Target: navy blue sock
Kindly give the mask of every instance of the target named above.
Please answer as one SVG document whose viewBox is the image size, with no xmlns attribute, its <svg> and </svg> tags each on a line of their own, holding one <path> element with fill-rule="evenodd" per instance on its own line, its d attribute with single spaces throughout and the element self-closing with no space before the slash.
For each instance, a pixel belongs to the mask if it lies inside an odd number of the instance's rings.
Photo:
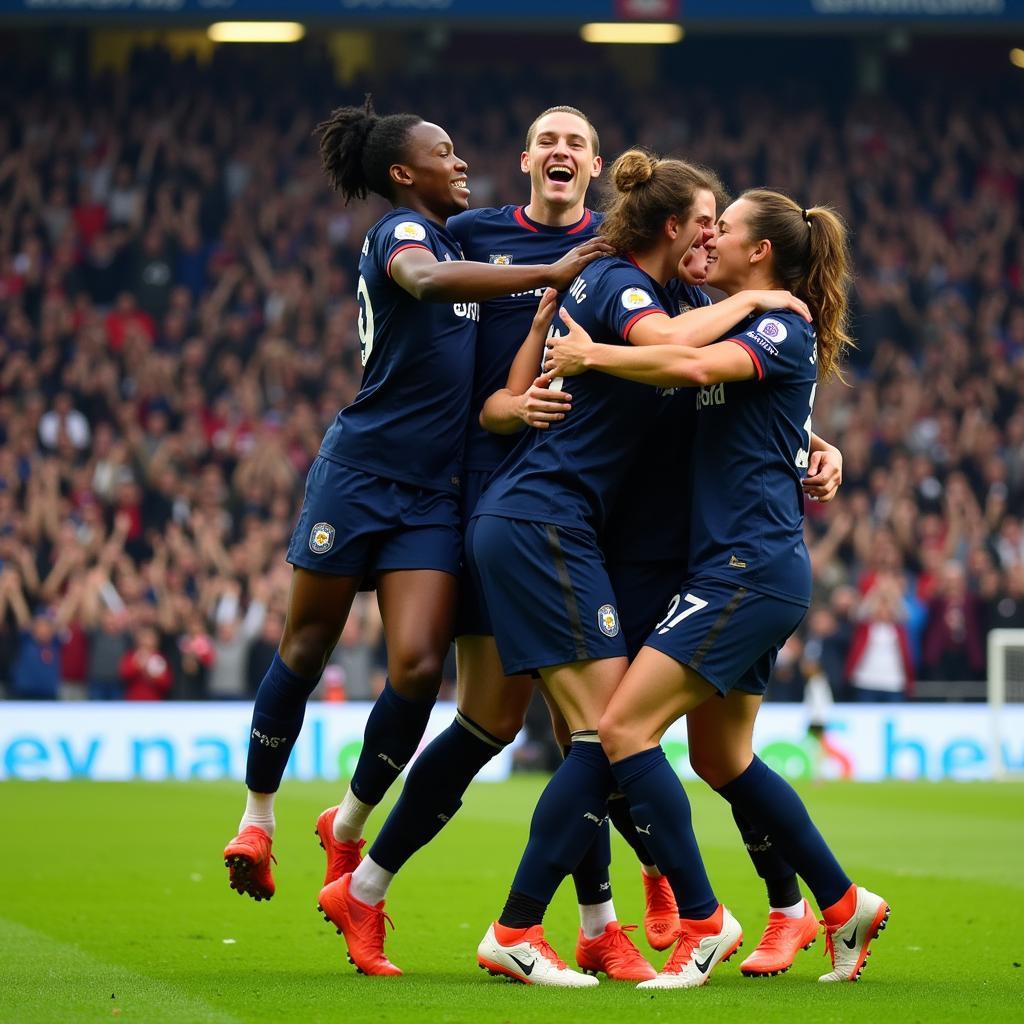
<svg viewBox="0 0 1024 1024">
<path fill-rule="evenodd" d="M 578 864 L 595 837 L 595 832 L 606 828 L 606 800 L 612 785 L 612 777 L 606 756 L 594 732 L 575 734 L 568 754 L 543 791 L 532 817 L 529 841 L 512 884 L 512 894 L 521 893 L 546 907 L 562 881 Z"/>
<path fill-rule="evenodd" d="M 659 869 L 668 879 L 677 901 L 681 918 L 703 920 L 715 912 L 719 904 L 706 873 L 692 828 L 690 806 L 683 787 L 659 746 L 622 759 L 611 766 L 620 789 L 628 802 L 632 817 Z"/>
<path fill-rule="evenodd" d="M 352 792 L 359 800 L 371 805 L 377 805 L 414 754 L 426 728 L 435 701 L 414 701 L 400 695 L 387 680 L 367 719 L 362 748 L 350 784 Z"/>
<path fill-rule="evenodd" d="M 781 854 L 769 835 L 748 821 L 733 805 L 732 813 L 756 872 L 765 882 L 770 906 L 779 908 L 792 906 L 801 900 L 798 878 L 794 870 Z"/>
<path fill-rule="evenodd" d="M 617 792 L 612 794 L 608 801 L 609 819 L 612 824 L 633 850 L 638 860 L 641 865 L 654 866 L 653 856 L 637 829 L 630 812 L 629 804 L 622 793 Z"/>
<path fill-rule="evenodd" d="M 460 713 L 452 724 L 425 747 L 411 767 L 398 801 L 388 816 L 369 852 L 374 861 L 386 870 L 395 874 L 415 852 L 434 838 L 461 806 L 461 798 L 476 775 L 506 744 Z"/>
<path fill-rule="evenodd" d="M 841 867 L 812 821 L 799 796 L 787 782 L 755 756 L 746 771 L 718 791 L 745 819 L 771 837 L 785 859 L 807 884 L 821 908 L 829 907 L 843 897 L 852 883 Z"/>
<path fill-rule="evenodd" d="M 272 793 L 278 790 L 292 749 L 301 729 L 306 704 L 310 695 L 316 687 L 318 679 L 308 680 L 295 675 L 276 653 L 258 689 L 254 704 L 247 758 L 246 783 L 249 790 L 259 793 Z"/>
<path fill-rule="evenodd" d="M 594 840 L 584 853 L 580 861 L 572 873 L 572 877 L 579 905 L 592 905 L 608 901 L 612 898 L 610 878 L 611 847 L 609 828 L 605 825 L 600 827 Z M 563 759 L 568 755 L 572 745 L 567 745 L 562 748 Z"/>
</svg>

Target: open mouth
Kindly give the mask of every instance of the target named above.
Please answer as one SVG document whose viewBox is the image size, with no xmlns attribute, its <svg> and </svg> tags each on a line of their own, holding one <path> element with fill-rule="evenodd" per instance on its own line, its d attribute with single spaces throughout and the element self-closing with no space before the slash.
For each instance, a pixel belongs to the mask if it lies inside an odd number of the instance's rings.
<svg viewBox="0 0 1024 1024">
<path fill-rule="evenodd" d="M 465 194 L 470 195 L 467 178 L 464 176 L 459 178 L 452 180 L 451 184 L 452 188 Z"/>
<path fill-rule="evenodd" d="M 569 183 L 575 178 L 575 173 L 573 169 L 567 165 L 553 164 L 547 168 L 546 174 L 548 179 L 553 182 L 565 184 Z"/>
</svg>

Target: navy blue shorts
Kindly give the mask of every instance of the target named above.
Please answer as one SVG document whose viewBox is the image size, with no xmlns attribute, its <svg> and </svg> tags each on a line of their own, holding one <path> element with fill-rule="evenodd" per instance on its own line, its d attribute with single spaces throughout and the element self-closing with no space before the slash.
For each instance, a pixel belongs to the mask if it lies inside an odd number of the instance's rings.
<svg viewBox="0 0 1024 1024">
<path fill-rule="evenodd" d="M 696 576 L 686 579 L 644 644 L 662 652 L 696 672 L 724 696 L 733 690 L 759 695 L 764 694 L 779 651 L 804 618 L 806 607 L 711 578 Z"/>
<path fill-rule="evenodd" d="M 460 577 L 454 636 L 470 635 L 492 636 L 494 631 L 481 593 L 464 557 Z M 467 529 L 479 498 L 492 474 L 490 470 L 465 470 L 462 474 L 461 504 L 464 528 Z"/>
<path fill-rule="evenodd" d="M 330 575 L 361 577 L 389 570 L 439 570 L 458 576 L 462 547 L 458 503 L 456 495 L 399 483 L 318 456 L 309 470 L 302 509 L 288 548 L 287 561 L 294 565 Z"/>
<path fill-rule="evenodd" d="M 509 675 L 591 659 L 625 657 L 626 648 L 619 622 L 616 601 L 595 537 L 590 532 L 544 523 L 485 515 L 474 518 L 467 533 L 467 558 L 486 603 L 504 670 Z"/>
<path fill-rule="evenodd" d="M 621 629 L 626 642 L 627 656 L 632 660 L 644 644 L 655 624 L 663 618 L 672 597 L 676 595 L 682 580 L 687 576 L 685 560 L 667 560 L 663 562 L 608 562 L 607 568 L 613 591 L 617 597 Z"/>
</svg>

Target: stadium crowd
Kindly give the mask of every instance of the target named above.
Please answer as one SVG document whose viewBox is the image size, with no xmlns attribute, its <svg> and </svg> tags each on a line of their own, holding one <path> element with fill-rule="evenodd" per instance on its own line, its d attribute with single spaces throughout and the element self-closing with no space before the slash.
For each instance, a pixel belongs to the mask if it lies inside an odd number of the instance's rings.
<svg viewBox="0 0 1024 1024">
<path fill-rule="evenodd" d="M 474 206 L 516 202 L 526 195 L 517 160 L 524 126 L 549 103 L 570 102 L 589 112 L 608 156 L 637 141 L 708 164 L 736 191 L 761 183 L 840 208 L 852 226 L 857 270 L 855 351 L 846 379 L 818 390 L 814 429 L 844 451 L 844 484 L 838 501 L 806 510 L 817 592 L 811 612 L 780 658 L 768 697 L 800 700 L 809 678 L 824 678 L 837 699 L 905 699 L 918 679 L 951 682 L 983 678 L 987 630 L 1024 624 L 1024 233 L 1024 109 L 989 103 L 959 82 L 955 96 L 922 88 L 913 96 L 804 98 L 794 116 L 784 91 L 695 93 L 679 83 L 659 82 L 658 105 L 624 79 L 613 93 L 598 74 L 580 75 L 571 91 L 546 80 L 459 79 L 454 69 L 434 85 L 411 76 L 337 87 L 326 62 L 310 54 L 300 79 L 283 86 L 240 74 L 226 55 L 203 67 L 151 49 L 137 53 L 127 74 L 67 87 L 10 88 L 0 114 L 0 684 L 14 698 L 250 699 L 280 638 L 290 573 L 283 557 L 308 468 L 327 423 L 356 393 L 360 375 L 354 272 L 365 231 L 383 212 L 376 201 L 346 207 L 326 189 L 310 129 L 332 106 L 373 89 L 379 111 L 414 110 L 445 125 L 469 164 Z M 325 697 L 371 698 L 384 682 L 380 621 L 372 594 L 364 594 L 320 688 Z"/>
</svg>

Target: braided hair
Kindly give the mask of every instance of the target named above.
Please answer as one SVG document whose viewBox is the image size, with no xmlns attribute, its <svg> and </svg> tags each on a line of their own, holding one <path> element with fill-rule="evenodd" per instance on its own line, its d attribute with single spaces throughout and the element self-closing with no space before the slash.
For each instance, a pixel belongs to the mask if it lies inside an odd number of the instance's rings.
<svg viewBox="0 0 1024 1024">
<path fill-rule="evenodd" d="M 410 131 L 423 120 L 419 116 L 405 113 L 379 117 L 374 110 L 371 96 L 367 94 L 363 107 L 345 106 L 335 109 L 328 118 L 316 125 L 313 133 L 319 135 L 321 162 L 332 188 L 342 194 L 347 205 L 353 198 L 364 199 L 370 191 L 390 201 L 393 197 L 393 185 L 389 172 L 390 167 L 404 158 Z"/>
</svg>

